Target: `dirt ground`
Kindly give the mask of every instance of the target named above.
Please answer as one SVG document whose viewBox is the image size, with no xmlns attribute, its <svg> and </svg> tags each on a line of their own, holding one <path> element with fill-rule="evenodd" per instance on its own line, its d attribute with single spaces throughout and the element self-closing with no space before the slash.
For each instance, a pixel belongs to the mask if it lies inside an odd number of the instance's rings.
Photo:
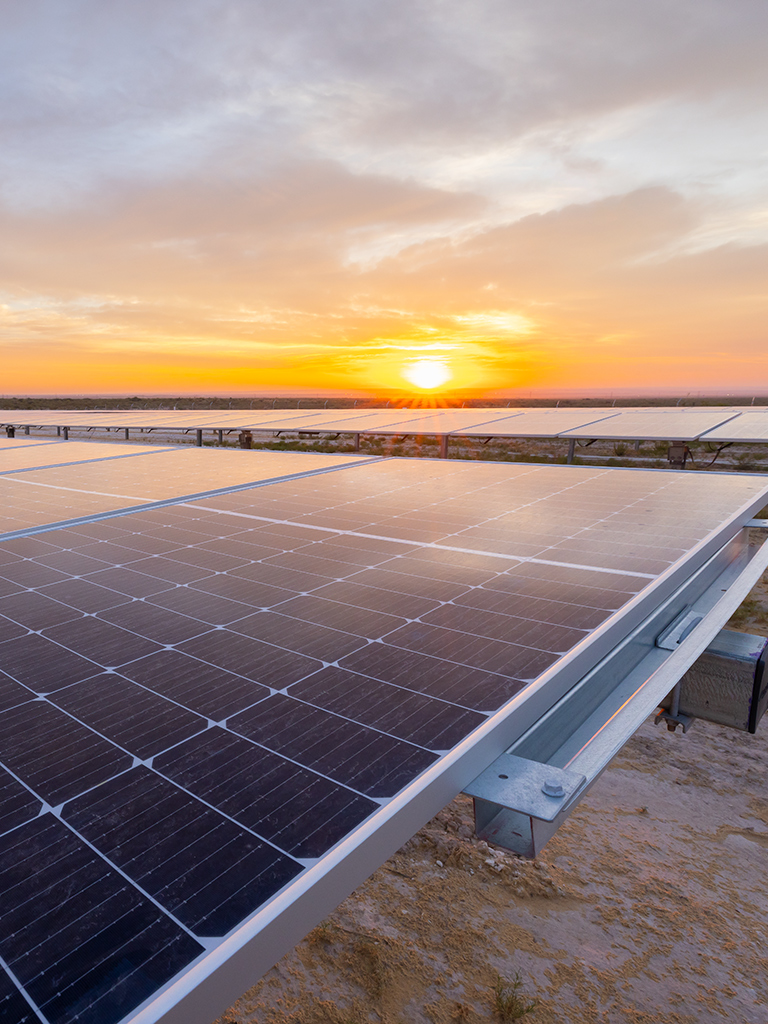
<svg viewBox="0 0 768 1024">
<path fill-rule="evenodd" d="M 471 799 L 461 796 L 439 814 L 227 1012 L 218 1024 L 476 1024 L 524 1019 L 532 1024 L 760 1024 L 768 1022 L 768 723 L 764 720 L 755 737 L 698 721 L 685 736 L 646 722 L 536 862 L 524 861 L 490 848 L 473 836 Z M 768 579 L 762 579 L 729 624 L 730 628 L 765 634 L 768 629 Z"/>
</svg>

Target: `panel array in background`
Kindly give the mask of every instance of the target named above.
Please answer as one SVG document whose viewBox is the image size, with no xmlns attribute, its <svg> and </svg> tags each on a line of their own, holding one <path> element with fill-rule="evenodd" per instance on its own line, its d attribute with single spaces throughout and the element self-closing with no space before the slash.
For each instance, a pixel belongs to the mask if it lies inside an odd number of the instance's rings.
<svg viewBox="0 0 768 1024">
<path fill-rule="evenodd" d="M 0 945 L 0 1008 L 8 1024 L 46 1019 L 53 1024 L 115 1024 L 200 957 L 535 679 L 736 512 L 767 491 L 759 478 L 404 460 L 384 460 L 67 527 L 0 542 L 0 896 L 5 913 Z M 248 454 L 256 463 L 274 464 L 274 455 Z"/>
<path fill-rule="evenodd" d="M 739 414 L 731 410 L 670 409 L 666 410 L 643 410 L 623 412 L 599 422 L 565 431 L 561 436 L 585 439 L 646 440 L 668 441 L 672 440 L 691 441 L 729 421 L 737 418 Z"/>
<path fill-rule="evenodd" d="M 38 426 L 56 426 L 176 430 L 213 429 L 236 431 L 243 429 L 273 433 L 278 431 L 392 435 L 403 434 L 445 435 L 485 437 L 573 437 L 586 439 L 601 438 L 620 440 L 693 440 L 731 421 L 734 425 L 733 439 L 765 441 L 768 433 L 755 419 L 745 435 L 737 421 L 743 416 L 768 417 L 767 411 L 720 408 L 653 408 L 631 409 L 599 408 L 519 408 L 513 409 L 493 408 L 417 408 L 324 410 L 312 409 L 268 410 L 147 410 L 6 412 L 10 423 Z"/>
<path fill-rule="evenodd" d="M 498 437 L 553 438 L 570 429 L 590 424 L 603 422 L 617 415 L 615 410 L 609 409 L 534 409 L 532 410 L 518 410 L 492 422 L 481 423 L 464 426 L 453 431 L 457 436 L 478 437 L 494 436 Z"/>
</svg>

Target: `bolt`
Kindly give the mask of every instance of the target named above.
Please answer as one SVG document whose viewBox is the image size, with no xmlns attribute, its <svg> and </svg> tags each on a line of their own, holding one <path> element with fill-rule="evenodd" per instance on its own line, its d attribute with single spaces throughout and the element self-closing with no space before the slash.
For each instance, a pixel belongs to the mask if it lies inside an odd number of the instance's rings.
<svg viewBox="0 0 768 1024">
<path fill-rule="evenodd" d="M 553 781 L 546 781 L 542 787 L 542 792 L 546 795 L 555 798 L 562 798 L 565 794 L 564 788 L 560 783 Z"/>
</svg>

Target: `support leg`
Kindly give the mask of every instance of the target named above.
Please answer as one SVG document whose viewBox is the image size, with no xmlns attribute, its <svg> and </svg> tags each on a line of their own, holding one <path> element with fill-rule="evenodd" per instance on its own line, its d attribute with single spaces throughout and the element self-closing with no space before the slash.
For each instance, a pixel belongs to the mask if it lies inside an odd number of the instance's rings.
<svg viewBox="0 0 768 1024">
<path fill-rule="evenodd" d="M 64 440 L 68 440 L 68 426 L 67 428 L 66 426 L 62 428 Z"/>
<path fill-rule="evenodd" d="M 573 438 L 569 440 L 569 445 L 567 459 L 567 464 L 571 465 L 573 463 L 575 451 L 575 439 Z"/>
<path fill-rule="evenodd" d="M 202 429 L 196 429 L 196 446 L 201 447 L 203 443 L 202 434 L 203 434 Z"/>
<path fill-rule="evenodd" d="M 354 437 L 354 451 L 360 451 L 360 434 L 355 432 Z"/>
<path fill-rule="evenodd" d="M 448 441 L 449 439 L 447 434 L 439 435 L 439 452 L 440 458 L 448 458 Z"/>
</svg>

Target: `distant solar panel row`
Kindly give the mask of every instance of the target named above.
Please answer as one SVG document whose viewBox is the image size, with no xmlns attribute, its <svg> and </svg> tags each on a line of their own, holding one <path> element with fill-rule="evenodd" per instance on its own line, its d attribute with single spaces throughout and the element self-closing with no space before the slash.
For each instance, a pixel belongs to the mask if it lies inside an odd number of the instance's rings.
<svg viewBox="0 0 768 1024">
<path fill-rule="evenodd" d="M 7 413 L 14 425 L 63 426 L 90 428 L 181 430 L 240 430 L 393 435 L 397 434 L 514 438 L 554 438 L 689 441 L 699 438 L 716 441 L 744 440 L 758 443 L 768 439 L 768 410 L 751 408 L 641 408 L 637 409 L 595 408 L 493 408 L 313 410 L 183 410 L 44 411 Z"/>
<path fill-rule="evenodd" d="M 239 453 L 213 476 L 217 452 L 169 452 L 35 472 L 63 474 L 57 484 L 89 498 L 100 477 L 105 495 L 118 488 L 143 500 L 178 489 L 178 502 L 0 541 L 0 899 L 5 911 L 0 943 L 0 1018 L 5 1022 L 117 1024 L 196 964 L 339 842 L 529 686 L 674 567 L 705 558 L 703 543 L 762 504 L 768 488 L 760 478 L 403 460 L 334 462 L 340 471 L 315 474 L 323 456 L 276 457 L 293 479 L 274 479 L 276 456 Z M 258 487 L 227 491 L 227 475 L 242 489 L 246 462 Z M 0 451 L 0 492 L 19 481 L 3 475 Z"/>
</svg>

